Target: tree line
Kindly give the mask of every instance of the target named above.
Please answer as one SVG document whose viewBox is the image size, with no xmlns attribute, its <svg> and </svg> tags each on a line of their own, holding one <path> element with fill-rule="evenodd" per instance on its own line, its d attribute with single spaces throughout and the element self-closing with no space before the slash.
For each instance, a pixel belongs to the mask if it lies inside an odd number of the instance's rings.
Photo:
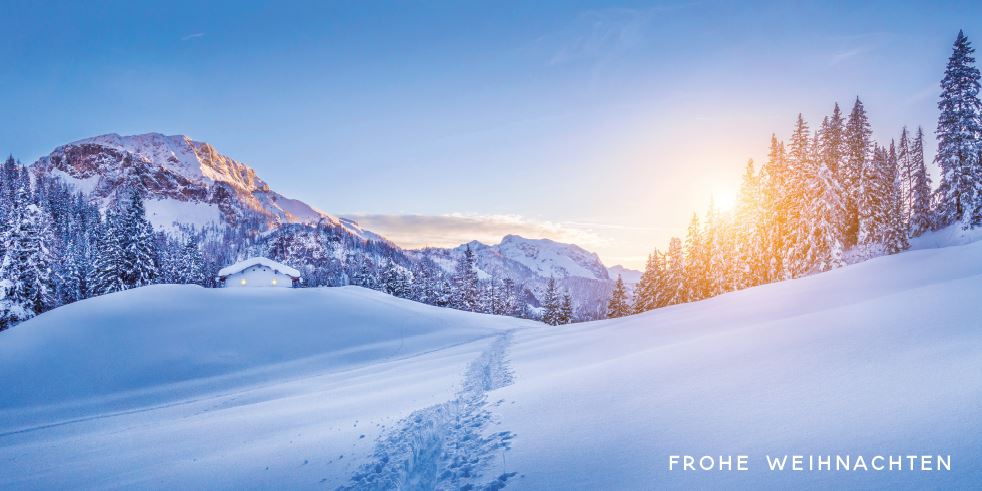
<svg viewBox="0 0 982 491">
<path fill-rule="evenodd" d="M 924 156 L 924 131 L 919 127 L 912 133 L 905 126 L 897 139 L 881 145 L 873 140 L 868 115 L 859 97 L 845 117 L 837 103 L 813 132 L 799 113 L 788 142 L 772 135 L 767 161 L 758 170 L 752 161 L 747 163 L 734 212 L 721 213 L 711 202 L 703 220 L 693 213 L 685 239 L 672 237 L 665 251 L 653 250 L 631 300 L 622 279 L 618 278 L 608 303 L 608 317 L 618 317 L 680 303 L 695 301 L 736 290 L 825 271 L 850 263 L 907 250 L 910 238 L 951 226 L 970 229 L 982 226 L 982 105 L 979 100 L 980 74 L 973 57 L 974 49 L 960 30 L 940 84 L 939 117 L 935 134 L 938 146 L 935 161 L 940 170 L 940 183 L 933 191 Z"/>
</svg>

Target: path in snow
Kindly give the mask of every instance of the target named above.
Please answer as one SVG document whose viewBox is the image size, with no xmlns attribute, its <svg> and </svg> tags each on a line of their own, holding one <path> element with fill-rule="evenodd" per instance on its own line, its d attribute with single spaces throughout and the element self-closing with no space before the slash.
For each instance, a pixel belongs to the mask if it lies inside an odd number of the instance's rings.
<svg viewBox="0 0 982 491">
<path fill-rule="evenodd" d="M 514 435 L 506 430 L 484 435 L 489 426 L 497 421 L 490 409 L 503 401 L 490 404 L 487 400 L 488 391 L 512 384 L 513 378 L 506 354 L 512 333 L 504 333 L 497 338 L 467 369 L 460 389 L 453 400 L 413 412 L 393 429 L 378 439 L 371 461 L 358 469 L 347 486 L 340 486 L 339 490 L 374 489 L 496 490 L 503 488 L 516 473 L 503 470 L 496 478 L 489 480 L 483 479 L 483 474 L 499 457 L 504 467 L 504 452 L 510 448 L 510 442 Z"/>
</svg>

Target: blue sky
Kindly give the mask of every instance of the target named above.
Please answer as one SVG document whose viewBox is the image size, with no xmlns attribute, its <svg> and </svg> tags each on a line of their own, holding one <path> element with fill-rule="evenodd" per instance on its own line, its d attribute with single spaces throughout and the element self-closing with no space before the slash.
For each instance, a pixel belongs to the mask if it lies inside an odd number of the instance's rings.
<svg viewBox="0 0 982 491">
<path fill-rule="evenodd" d="M 0 150 L 30 162 L 60 144 L 105 132 L 187 134 L 253 166 L 274 189 L 336 214 L 347 214 L 407 245 L 445 245 L 474 238 L 490 241 L 510 232 L 575 241 L 600 253 L 605 262 L 639 266 L 652 247 L 665 245 L 671 234 L 682 234 L 691 212 L 704 209 L 711 194 L 724 201 L 736 191 L 746 158 L 763 159 L 771 132 L 786 137 L 798 111 L 814 126 L 837 100 L 846 107 L 859 94 L 870 112 L 878 141 L 897 136 L 902 125 L 923 125 L 933 141 L 938 84 L 955 35 L 961 27 L 976 44 L 982 37 L 982 7 L 972 2 L 616 2 L 210 2 L 2 2 L 4 25 L 0 52 Z"/>
</svg>

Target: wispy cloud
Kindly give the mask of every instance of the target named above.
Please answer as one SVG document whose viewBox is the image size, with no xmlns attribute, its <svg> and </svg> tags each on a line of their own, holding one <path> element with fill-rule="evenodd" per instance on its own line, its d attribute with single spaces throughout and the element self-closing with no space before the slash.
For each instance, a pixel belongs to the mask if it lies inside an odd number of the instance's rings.
<svg viewBox="0 0 982 491">
<path fill-rule="evenodd" d="M 186 35 L 181 38 L 182 41 L 187 41 L 193 39 L 200 38 L 206 35 L 205 34 L 205 33 L 200 32 L 198 33 L 194 33 Z"/>
<path fill-rule="evenodd" d="M 839 49 L 828 58 L 828 65 L 834 66 L 848 61 L 874 51 L 884 46 L 892 36 L 892 33 L 881 31 L 833 36 L 829 38 L 830 43 L 839 44 Z"/>
<path fill-rule="evenodd" d="M 879 46 L 870 44 L 852 48 L 833 54 L 830 59 L 829 64 L 832 65 L 836 65 L 874 50 Z"/>
<path fill-rule="evenodd" d="M 504 236 L 510 234 L 520 235 L 529 238 L 547 238 L 562 242 L 575 243 L 586 248 L 601 246 L 609 242 L 595 232 L 590 224 L 557 222 L 531 219 L 520 215 L 457 213 L 434 215 L 412 214 L 384 214 L 354 213 L 344 216 L 356 220 L 364 227 L 381 234 L 403 247 L 409 248 L 434 247 L 452 247 L 473 240 L 490 244 L 497 243 Z"/>
<path fill-rule="evenodd" d="M 582 60 L 599 60 L 622 53 L 643 43 L 652 21 L 660 14 L 690 6 L 695 3 L 657 6 L 642 9 L 613 7 L 580 12 L 572 21 L 560 30 L 546 34 L 536 39 L 531 48 L 544 51 L 546 55 L 548 64 L 557 65 Z"/>
</svg>

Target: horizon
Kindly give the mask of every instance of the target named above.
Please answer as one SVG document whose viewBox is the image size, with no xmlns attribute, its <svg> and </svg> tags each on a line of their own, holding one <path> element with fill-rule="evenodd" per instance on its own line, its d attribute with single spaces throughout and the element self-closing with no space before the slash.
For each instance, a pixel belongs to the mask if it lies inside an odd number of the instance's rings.
<svg viewBox="0 0 982 491">
<path fill-rule="evenodd" d="M 0 126 L 1 149 L 28 164 L 60 145 L 101 134 L 187 134 L 250 166 L 275 190 L 337 216 L 348 217 L 404 247 L 451 247 L 475 240 L 494 244 L 507 234 L 572 243 L 599 255 L 605 265 L 642 269 L 647 253 L 683 233 L 693 211 L 702 216 L 712 196 L 718 204 L 733 201 L 747 158 L 762 164 L 772 132 L 786 139 L 799 111 L 814 129 L 837 101 L 846 113 L 858 94 L 870 113 L 875 139 L 882 145 L 899 136 L 901 124 L 924 127 L 928 160 L 933 161 L 939 82 L 958 28 L 974 41 L 982 34 L 982 7 L 969 2 L 941 13 L 928 6 L 879 2 L 833 10 L 811 1 L 790 6 L 775 2 L 747 4 L 661 2 L 656 4 L 578 2 L 502 9 L 489 5 L 395 5 L 381 11 L 337 4 L 229 11 L 218 4 L 167 10 L 147 5 L 66 5 L 55 15 L 36 5 L 11 5 L 9 42 L 0 51 L 8 62 L 0 70 L 7 114 Z"/>
</svg>

